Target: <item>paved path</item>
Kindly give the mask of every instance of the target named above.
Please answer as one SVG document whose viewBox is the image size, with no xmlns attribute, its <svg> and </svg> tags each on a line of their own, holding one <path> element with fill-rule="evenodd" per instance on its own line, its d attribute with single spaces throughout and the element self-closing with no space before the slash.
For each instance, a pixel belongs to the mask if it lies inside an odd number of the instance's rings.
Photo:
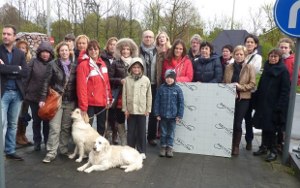
<svg viewBox="0 0 300 188">
<path fill-rule="evenodd" d="M 175 157 L 171 159 L 158 157 L 158 147 L 147 147 L 147 158 L 144 162 L 144 167 L 139 171 L 128 173 L 123 172 L 121 169 L 113 169 L 103 172 L 93 172 L 89 174 L 75 171 L 80 164 L 63 156 L 58 156 L 56 160 L 49 164 L 45 164 L 41 162 L 45 154 L 44 148 L 41 152 L 34 152 L 32 147 L 18 149 L 18 152 L 25 157 L 25 161 L 21 162 L 5 160 L 6 176 L 6 187 L 10 188 L 92 188 L 100 187 L 111 188 L 171 188 L 262 188 L 300 188 L 300 181 L 292 173 L 291 169 L 281 165 L 279 160 L 272 163 L 265 162 L 262 157 L 254 157 L 251 152 L 245 150 L 245 144 L 243 140 L 240 157 L 226 158 L 200 155 L 179 153 L 175 153 Z M 258 148 L 260 137 L 255 135 L 254 151 Z"/>
</svg>

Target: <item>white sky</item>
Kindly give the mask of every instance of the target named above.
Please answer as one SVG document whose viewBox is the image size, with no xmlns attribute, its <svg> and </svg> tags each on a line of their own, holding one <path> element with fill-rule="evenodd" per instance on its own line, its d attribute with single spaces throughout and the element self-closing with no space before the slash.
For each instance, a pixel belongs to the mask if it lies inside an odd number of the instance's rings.
<svg viewBox="0 0 300 188">
<path fill-rule="evenodd" d="M 213 21 L 215 17 L 218 19 L 222 19 L 223 17 L 230 18 L 232 17 L 233 5 L 234 0 L 191 0 L 192 2 L 196 7 L 199 11 L 200 15 L 204 22 L 206 22 Z M 247 27 L 250 18 L 249 12 L 251 8 L 253 15 L 258 8 L 265 4 L 275 4 L 275 0 L 235 0 L 235 2 L 234 21 L 237 22 L 242 23 L 244 27 Z M 9 2 L 12 0 L 0 0 L 0 6 L 7 2 Z M 248 28 L 243 28 L 246 29 L 250 29 Z"/>
<path fill-rule="evenodd" d="M 229 16 L 231 17 L 233 8 L 233 4 L 234 0 L 194 0 L 193 2 L 199 9 L 200 15 L 209 18 L 213 18 L 215 15 L 220 16 L 224 15 Z M 244 17 L 246 18 L 248 16 L 250 7 L 253 11 L 266 3 L 269 4 L 275 4 L 275 0 L 235 0 L 235 18 L 239 19 L 240 18 Z"/>
</svg>

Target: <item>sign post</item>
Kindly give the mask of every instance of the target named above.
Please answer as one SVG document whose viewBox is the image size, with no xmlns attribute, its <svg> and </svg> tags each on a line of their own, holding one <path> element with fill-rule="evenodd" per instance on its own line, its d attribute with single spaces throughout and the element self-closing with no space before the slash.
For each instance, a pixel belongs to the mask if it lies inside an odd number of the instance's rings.
<svg viewBox="0 0 300 188">
<path fill-rule="evenodd" d="M 282 164 L 287 164 L 289 156 L 289 149 L 291 133 L 293 119 L 295 103 L 296 90 L 300 60 L 300 17 L 298 13 L 300 10 L 300 0 L 276 0 L 274 8 L 274 16 L 276 24 L 282 32 L 292 37 L 297 37 L 296 47 L 294 67 L 291 86 L 289 102 L 287 121 L 286 127 L 285 142 L 282 160 Z"/>
</svg>

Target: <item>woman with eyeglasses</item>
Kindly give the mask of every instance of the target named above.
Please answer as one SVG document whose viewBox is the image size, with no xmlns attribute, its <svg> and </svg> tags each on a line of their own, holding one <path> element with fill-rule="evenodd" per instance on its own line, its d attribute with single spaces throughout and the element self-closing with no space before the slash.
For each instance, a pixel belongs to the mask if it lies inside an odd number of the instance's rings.
<svg viewBox="0 0 300 188">
<path fill-rule="evenodd" d="M 87 50 L 81 53 L 78 59 L 79 64 L 77 68 L 77 85 L 78 105 L 82 112 L 83 117 L 90 117 L 89 122 L 92 125 L 94 117 L 96 114 L 97 126 L 97 130 L 100 135 L 104 135 L 105 131 L 106 111 L 110 106 L 111 100 L 112 99 L 108 73 L 108 69 L 104 61 L 100 57 L 100 48 L 99 44 L 96 40 L 92 40 L 88 43 Z"/>
<path fill-rule="evenodd" d="M 276 132 L 284 130 L 286 121 L 289 97 L 290 87 L 289 74 L 287 69 L 283 62 L 282 55 L 282 51 L 279 49 L 273 49 L 269 52 L 267 61 L 265 64 L 263 72 L 259 82 L 257 91 L 255 93 L 255 97 L 253 101 L 255 112 L 253 119 L 254 126 L 257 128 L 262 129 L 262 141 L 258 151 L 252 153 L 255 156 L 266 155 L 268 150 L 269 152 L 265 159 L 268 163 L 277 159 Z"/>
</svg>

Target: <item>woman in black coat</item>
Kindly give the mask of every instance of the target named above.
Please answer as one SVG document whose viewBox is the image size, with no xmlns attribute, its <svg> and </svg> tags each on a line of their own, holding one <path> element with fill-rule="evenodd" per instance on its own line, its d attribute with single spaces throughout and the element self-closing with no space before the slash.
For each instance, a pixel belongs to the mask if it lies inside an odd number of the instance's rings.
<svg viewBox="0 0 300 188">
<path fill-rule="evenodd" d="M 282 60 L 282 53 L 280 49 L 274 49 L 269 52 L 268 56 L 268 60 L 265 64 L 264 69 L 255 96 L 254 104 L 255 112 L 253 119 L 253 123 L 256 128 L 262 129 L 262 142 L 260 147 L 258 151 L 253 153 L 256 156 L 262 155 L 267 153 L 267 150 L 271 150 L 265 159 L 265 160 L 269 162 L 277 159 L 277 155 L 276 144 L 276 134 L 277 130 L 284 129 L 286 121 L 287 112 L 289 96 L 290 89 L 290 85 L 289 74 L 287 69 Z"/>
</svg>

